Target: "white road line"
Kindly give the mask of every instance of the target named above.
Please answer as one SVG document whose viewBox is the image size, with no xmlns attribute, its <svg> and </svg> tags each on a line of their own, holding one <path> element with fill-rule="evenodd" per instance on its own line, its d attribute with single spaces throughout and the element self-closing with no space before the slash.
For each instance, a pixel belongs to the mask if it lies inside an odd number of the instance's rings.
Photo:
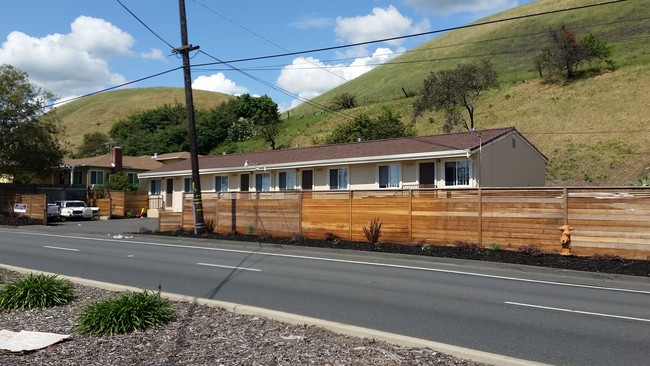
<svg viewBox="0 0 650 366">
<path fill-rule="evenodd" d="M 67 251 L 73 251 L 77 252 L 81 251 L 79 249 L 69 248 L 60 247 L 52 246 L 42 246 L 45 248 L 60 250 Z"/>
<path fill-rule="evenodd" d="M 205 263 L 196 263 L 197 265 L 215 267 L 231 269 L 235 269 L 240 270 L 257 272 L 261 272 L 261 269 L 249 268 L 245 267 L 233 266 L 229 266 L 213 264 Z"/>
<path fill-rule="evenodd" d="M 513 302 L 504 302 L 505 304 L 539 309 L 555 311 L 572 313 L 579 314 L 597 316 L 611 318 L 630 320 L 637 321 L 646 322 L 650 322 L 650 319 L 632 317 L 601 313 L 583 311 L 552 307 L 530 304 L 521 303 Z"/>
<path fill-rule="evenodd" d="M 179 248 L 244 254 L 255 255 L 260 255 L 270 257 L 280 257 L 331 262 L 353 264 L 374 266 L 379 267 L 394 268 L 463 275 L 512 281 L 541 284 L 567 287 L 591 289 L 609 291 L 644 294 L 650 295 L 650 291 L 638 290 L 610 287 L 576 284 L 542 280 L 537 280 L 505 276 L 492 275 L 470 272 L 420 267 L 361 261 L 346 260 L 297 255 L 271 253 L 258 251 L 212 248 L 188 245 L 159 243 L 129 240 L 118 240 L 78 236 L 62 235 L 40 233 L 7 231 L 0 230 L 0 232 L 5 232 L 13 234 L 57 237 L 73 239 L 83 239 L 99 241 L 115 242 L 123 244 L 127 243 L 153 246 Z"/>
</svg>

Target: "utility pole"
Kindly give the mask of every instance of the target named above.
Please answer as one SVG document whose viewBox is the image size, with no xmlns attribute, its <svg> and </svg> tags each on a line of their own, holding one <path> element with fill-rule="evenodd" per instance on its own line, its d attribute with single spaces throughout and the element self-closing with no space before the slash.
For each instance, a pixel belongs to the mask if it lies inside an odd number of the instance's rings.
<svg viewBox="0 0 650 366">
<path fill-rule="evenodd" d="M 174 53 L 181 54 L 183 62 L 184 78 L 184 84 L 188 121 L 188 134 L 191 158 L 193 203 L 194 213 L 194 230 L 195 234 L 200 234 L 203 230 L 204 224 L 198 159 L 196 144 L 195 120 L 191 82 L 190 62 L 189 53 L 200 48 L 197 46 L 193 46 L 188 43 L 187 27 L 185 5 L 184 0 L 179 0 L 179 7 L 182 47 L 173 50 Z"/>
</svg>

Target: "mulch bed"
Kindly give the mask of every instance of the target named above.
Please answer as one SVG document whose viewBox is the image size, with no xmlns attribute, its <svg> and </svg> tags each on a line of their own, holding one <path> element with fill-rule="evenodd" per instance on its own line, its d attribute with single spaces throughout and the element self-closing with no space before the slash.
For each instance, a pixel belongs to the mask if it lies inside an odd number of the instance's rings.
<svg viewBox="0 0 650 366">
<path fill-rule="evenodd" d="M 519 251 L 493 249 L 480 247 L 476 245 L 460 242 L 453 246 L 440 246 L 429 244 L 417 244 L 409 245 L 389 243 L 371 244 L 367 242 L 355 242 L 342 240 L 335 237 L 319 240 L 295 236 L 288 238 L 282 238 L 265 235 L 248 235 L 237 233 L 230 234 L 206 233 L 197 236 L 192 232 L 177 230 L 169 232 L 156 232 L 151 234 L 170 236 L 197 237 L 211 239 L 257 242 L 281 245 L 288 245 L 391 253 L 482 261 L 486 261 L 561 269 L 636 276 L 650 277 L 650 261 L 626 259 L 615 255 L 596 255 L 587 257 L 571 255 L 567 256 L 549 253 L 543 253 L 534 246 L 529 246 Z"/>
</svg>

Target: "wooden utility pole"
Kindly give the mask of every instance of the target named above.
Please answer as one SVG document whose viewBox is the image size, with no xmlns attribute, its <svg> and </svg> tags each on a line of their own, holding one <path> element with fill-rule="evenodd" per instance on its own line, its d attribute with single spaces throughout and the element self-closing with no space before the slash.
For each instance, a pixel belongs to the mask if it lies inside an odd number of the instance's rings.
<svg viewBox="0 0 650 366">
<path fill-rule="evenodd" d="M 189 56 L 189 52 L 199 49 L 199 46 L 193 46 L 188 43 L 187 27 L 185 5 L 184 0 L 179 0 L 179 8 L 182 46 L 174 50 L 174 52 L 182 55 L 184 75 L 184 83 L 188 121 L 188 134 L 191 158 L 193 203 L 194 213 L 194 230 L 195 234 L 200 234 L 203 230 L 204 223 L 199 170 L 198 157 L 196 143 L 195 120 L 191 82 L 190 60 Z"/>
</svg>

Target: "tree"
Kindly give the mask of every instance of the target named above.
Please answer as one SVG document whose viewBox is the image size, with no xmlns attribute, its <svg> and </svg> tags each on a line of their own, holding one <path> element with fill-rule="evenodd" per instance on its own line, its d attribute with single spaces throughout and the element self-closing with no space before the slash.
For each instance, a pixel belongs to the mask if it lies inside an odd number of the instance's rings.
<svg viewBox="0 0 650 366">
<path fill-rule="evenodd" d="M 579 41 L 575 34 L 567 26 L 563 25 L 560 29 L 551 31 L 549 35 L 550 41 L 550 45 L 544 48 L 534 59 L 535 66 L 541 78 L 544 71 L 548 71 L 547 78 L 556 75 L 561 75 L 569 79 L 577 77 L 581 66 L 586 62 L 593 68 L 599 68 L 601 63 L 604 62 L 611 68 L 613 68 L 613 61 L 608 58 L 611 56 L 612 51 L 611 47 L 603 40 L 594 34 L 589 33 Z"/>
<path fill-rule="evenodd" d="M 106 183 L 102 188 L 108 191 L 136 191 L 138 188 L 137 184 L 131 181 L 128 176 L 121 173 L 111 174 Z"/>
<path fill-rule="evenodd" d="M 356 107 L 356 97 L 349 93 L 342 93 L 337 95 L 332 99 L 331 103 L 332 109 L 350 109 Z"/>
<path fill-rule="evenodd" d="M 381 115 L 374 119 L 365 114 L 358 115 L 352 122 L 339 126 L 329 135 L 325 139 L 325 143 L 330 144 L 353 142 L 359 139 L 366 141 L 382 139 L 395 138 L 413 135 L 414 133 L 402 123 L 398 115 L 394 114 L 391 109 L 383 106 Z"/>
<path fill-rule="evenodd" d="M 109 153 L 111 140 L 107 134 L 100 132 L 91 132 L 83 135 L 83 140 L 77 151 L 77 154 L 74 155 L 75 158 L 80 158 L 91 157 Z"/>
<path fill-rule="evenodd" d="M 0 70 L 0 174 L 8 175 L 13 177 L 14 182 L 29 182 L 38 177 L 45 177 L 55 168 L 60 165 L 65 152 L 58 140 L 58 136 L 62 131 L 59 121 L 54 112 L 47 110 L 47 103 L 55 97 L 52 93 L 30 83 L 27 74 L 9 65 L 1 65 Z"/>
<path fill-rule="evenodd" d="M 454 69 L 443 70 L 438 72 L 432 72 L 429 77 L 425 79 L 421 96 L 413 103 L 414 118 L 429 110 L 444 111 L 447 117 L 445 125 L 447 133 L 462 123 L 467 130 L 474 129 L 475 124 L 474 117 L 475 102 L 482 92 L 497 85 L 497 74 L 492 63 L 486 58 L 478 63 L 460 64 Z M 467 111 L 469 118 L 469 125 L 463 117 L 458 108 L 463 108 Z"/>
</svg>

